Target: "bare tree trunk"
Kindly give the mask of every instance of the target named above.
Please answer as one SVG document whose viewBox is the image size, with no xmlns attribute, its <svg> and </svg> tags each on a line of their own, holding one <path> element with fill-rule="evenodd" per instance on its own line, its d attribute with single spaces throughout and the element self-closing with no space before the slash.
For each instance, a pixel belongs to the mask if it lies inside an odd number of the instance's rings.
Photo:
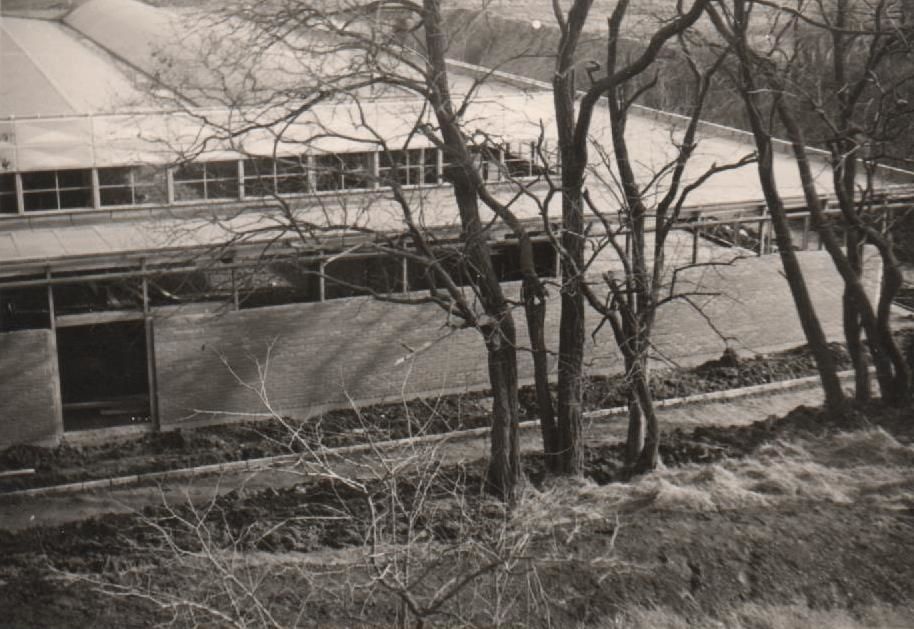
<svg viewBox="0 0 914 629">
<path fill-rule="evenodd" d="M 458 125 L 448 83 L 446 62 L 447 40 L 442 26 L 439 0 L 423 0 L 424 22 L 427 52 L 429 100 L 437 119 L 450 165 L 444 175 L 453 185 L 460 218 L 464 252 L 469 264 L 478 275 L 477 285 L 480 301 L 487 318 L 478 328 L 485 338 L 493 397 L 491 440 L 491 454 L 488 473 L 488 488 L 507 502 L 513 502 L 521 475 L 517 437 L 518 413 L 518 382 L 516 360 L 516 332 L 512 316 L 493 266 L 490 251 L 486 241 L 486 231 L 480 217 L 478 195 L 465 138 Z"/>
<path fill-rule="evenodd" d="M 807 342 L 813 354 L 824 392 L 826 407 L 835 414 L 843 414 L 846 409 L 844 393 L 837 375 L 836 363 L 827 345 L 827 340 L 809 294 L 793 245 L 782 201 L 775 182 L 773 166 L 773 150 L 770 132 L 765 126 L 764 117 L 759 108 L 759 91 L 754 78 L 755 65 L 748 46 L 747 35 L 749 14 L 745 0 L 733 0 L 733 30 L 729 28 L 718 13 L 713 10 L 708 12 L 720 33 L 731 37 L 739 62 L 738 87 L 758 152 L 757 167 L 760 184 L 771 216 L 783 268 Z"/>
<path fill-rule="evenodd" d="M 548 353 L 545 338 L 545 324 L 546 302 L 542 284 L 538 279 L 526 276 L 522 288 L 526 319 L 531 347 L 534 370 L 534 383 L 539 418 L 542 436 L 546 470 L 554 473 L 558 468 L 558 454 L 560 450 L 552 394 L 549 386 Z"/>
<path fill-rule="evenodd" d="M 490 445 L 490 457 L 487 475 L 487 484 L 490 491 L 510 504 L 516 500 L 516 490 L 521 478 L 518 437 L 518 387 L 515 332 L 513 323 L 509 316 L 500 323 L 485 329 L 488 358 L 489 376 L 493 394 L 493 412 Z"/>
<path fill-rule="evenodd" d="M 859 311 L 856 306 L 856 302 L 849 287 L 845 286 L 843 297 L 843 323 L 845 339 L 847 348 L 855 374 L 855 398 L 859 403 L 867 402 L 870 398 L 871 393 L 869 372 L 862 340 L 862 330 Z M 847 236 L 847 254 L 850 265 L 858 278 L 862 276 L 862 268 L 861 247 L 856 231 L 849 229 Z"/>
<path fill-rule="evenodd" d="M 632 357 L 625 355 L 625 372 L 628 382 L 626 388 L 626 395 L 628 407 L 628 427 L 625 454 L 625 466 L 629 469 L 634 469 L 641 455 L 645 440 L 645 423 L 634 381 L 637 368 Z"/>
<path fill-rule="evenodd" d="M 641 409 L 644 415 L 645 429 L 644 444 L 639 457 L 632 470 L 633 474 L 645 473 L 655 470 L 659 462 L 659 455 L 660 435 L 659 424 L 649 386 L 646 353 L 638 358 L 639 365 L 634 385 Z"/>
<path fill-rule="evenodd" d="M 562 245 L 568 260 L 562 260 L 562 284 L 559 344 L 558 385 L 558 471 L 567 474 L 580 474 L 583 469 L 583 434 L 582 411 L 583 383 L 583 351 L 585 339 L 585 316 L 583 291 L 579 285 L 583 280 L 581 273 L 583 266 L 583 228 L 581 198 L 566 194 L 563 200 L 563 224 Z"/>
</svg>

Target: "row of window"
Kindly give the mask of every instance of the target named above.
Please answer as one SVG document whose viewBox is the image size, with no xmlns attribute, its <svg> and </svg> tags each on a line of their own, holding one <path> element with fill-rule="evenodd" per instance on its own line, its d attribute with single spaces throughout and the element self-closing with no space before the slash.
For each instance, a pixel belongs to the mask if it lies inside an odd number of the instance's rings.
<svg viewBox="0 0 914 629">
<path fill-rule="evenodd" d="M 253 308 L 293 303 L 313 302 L 371 294 L 392 294 L 429 289 L 437 285 L 438 279 L 428 266 L 402 259 L 376 255 L 357 255 L 319 260 L 277 261 L 255 267 L 233 268 L 229 267 L 147 276 L 145 280 L 141 277 L 120 277 L 90 281 L 80 280 L 75 274 L 73 284 L 56 284 L 52 286 L 54 314 L 58 316 L 107 311 L 144 311 L 144 299 L 149 308 L 206 302 L 234 303 L 240 308 Z M 46 286 L 7 289 L 0 287 L 0 331 L 49 327 L 51 312 Z M 464 286 L 471 284 L 476 273 L 456 247 L 441 247 L 437 253 L 437 261 L 457 284 Z M 516 281 L 521 279 L 518 245 L 513 242 L 493 246 L 492 261 L 500 281 Z M 550 242 L 534 242 L 535 269 L 541 277 L 554 277 L 556 273 L 556 254 Z M 123 269 L 108 269 L 113 273 L 127 271 Z"/>
<path fill-rule="evenodd" d="M 361 152 L 206 162 L 191 162 L 172 169 L 146 166 L 132 166 L 0 174 L 0 214 L 85 208 L 167 204 L 207 200 L 226 200 L 333 191 L 358 190 L 392 186 L 395 181 L 404 186 L 441 184 L 449 161 L 441 151 L 430 147 L 386 152 Z M 536 166 L 533 144 L 523 143 L 499 148 L 472 148 L 480 173 L 488 180 L 495 181 L 506 175 L 513 177 L 527 177 L 541 175 L 543 170 Z"/>
</svg>

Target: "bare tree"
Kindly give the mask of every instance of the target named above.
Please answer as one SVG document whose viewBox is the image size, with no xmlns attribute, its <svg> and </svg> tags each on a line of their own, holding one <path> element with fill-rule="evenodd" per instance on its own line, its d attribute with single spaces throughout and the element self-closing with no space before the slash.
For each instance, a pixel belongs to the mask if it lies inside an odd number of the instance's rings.
<svg viewBox="0 0 914 629">
<path fill-rule="evenodd" d="M 575 69 L 580 61 L 576 55 L 592 4 L 592 0 L 575 0 L 566 13 L 557 1 L 552 4 L 560 31 L 553 84 L 558 141 L 562 167 L 562 226 L 561 251 L 562 259 L 561 324 L 559 346 L 558 391 L 558 447 L 560 455 L 559 469 L 564 473 L 579 474 L 583 468 L 582 417 L 583 350 L 586 335 L 584 274 L 585 260 L 585 178 L 588 167 L 588 140 L 594 111 L 602 98 L 645 70 L 655 61 L 665 44 L 695 23 L 704 12 L 707 0 L 697 0 L 686 10 L 679 11 L 675 18 L 663 25 L 650 37 L 644 50 L 625 64 L 614 58 L 615 42 L 609 41 L 610 65 L 606 76 L 593 82 L 578 102 L 576 95 Z M 629 5 L 628 0 L 621 0 L 614 8 L 610 22 L 616 26 L 616 37 Z M 644 214 L 632 216 L 637 222 L 645 219 Z"/>
<path fill-rule="evenodd" d="M 685 58 L 694 82 L 694 99 L 689 116 L 677 126 L 674 156 L 668 163 L 645 175 L 638 174 L 632 160 L 626 131 L 629 113 L 638 99 L 656 84 L 650 79 L 641 86 L 634 85 L 641 73 L 608 88 L 606 92 L 612 144 L 611 153 L 597 144 L 596 149 L 619 190 L 618 224 L 614 226 L 610 214 L 585 193 L 584 198 L 589 208 L 602 222 L 608 245 L 621 262 L 621 273 L 605 272 L 602 277 L 609 291 L 607 298 L 600 298 L 589 284 L 584 284 L 584 291 L 589 303 L 608 321 L 623 357 L 628 388 L 629 426 L 626 449 L 626 464 L 631 474 L 649 471 L 657 467 L 660 434 L 649 381 L 649 363 L 654 325 L 658 310 L 665 304 L 679 299 L 699 309 L 696 291 L 680 288 L 676 277 L 691 266 L 730 263 L 735 261 L 680 264 L 671 273 L 666 258 L 667 238 L 680 221 L 681 211 L 690 194 L 717 173 L 746 165 L 755 158 L 751 153 L 732 163 L 715 164 L 698 175 L 685 176 L 688 164 L 698 145 L 698 131 L 705 101 L 717 71 L 727 58 L 726 49 L 703 68 L 693 54 L 684 31 L 678 35 L 678 52 Z M 609 25 L 606 72 L 614 75 L 620 63 L 618 46 L 624 13 L 614 13 Z"/>
<path fill-rule="evenodd" d="M 878 166 L 891 156 L 884 152 L 886 133 L 908 114 L 896 91 L 910 79 L 910 73 L 899 68 L 909 65 L 909 44 L 890 1 L 851 10 L 851 3 L 841 0 L 833 6 L 818 2 L 776 3 L 752 2 L 733 9 L 731 22 L 753 19 L 753 3 L 758 5 L 754 20 L 765 19 L 758 13 L 771 10 L 785 18 L 763 52 L 745 36 L 749 25 L 736 28 L 731 23 L 728 38 L 738 29 L 745 45 L 740 61 L 759 86 L 769 90 L 771 113 L 789 139 L 797 165 L 806 203 L 821 240 L 844 283 L 844 334 L 855 370 L 857 400 L 868 400 L 870 388 L 867 363 L 860 337 L 865 330 L 882 397 L 889 402 L 903 403 L 909 396 L 911 371 L 893 338 L 889 318 L 891 304 L 901 285 L 901 274 L 886 228 L 887 222 L 877 208 L 885 175 Z M 834 190 L 846 238 L 845 251 L 816 188 L 807 142 L 810 137 L 828 150 Z M 864 242 L 876 245 L 885 271 L 878 303 L 874 306 L 862 282 Z"/>
<path fill-rule="evenodd" d="M 779 254 L 803 330 L 815 359 L 825 394 L 826 406 L 837 414 L 845 411 L 845 397 L 838 378 L 836 364 L 827 344 L 827 340 L 809 294 L 793 244 L 782 199 L 778 191 L 773 169 L 773 132 L 769 122 L 771 116 L 765 113 L 764 91 L 755 73 L 755 59 L 749 40 L 751 4 L 741 0 L 734 0 L 729 6 L 709 6 L 709 14 L 718 30 L 733 48 L 738 64 L 735 80 L 736 87 L 744 105 L 758 153 L 758 175 L 772 221 Z M 768 107 L 777 106 L 768 101 Z"/>
<path fill-rule="evenodd" d="M 377 165 L 359 163 L 358 157 L 326 167 L 328 177 L 355 178 L 370 188 L 384 185 L 399 219 L 381 227 L 371 222 L 378 195 L 369 195 L 359 208 L 351 200 L 321 197 L 322 211 L 307 213 L 275 191 L 267 195 L 276 209 L 269 223 L 240 228 L 223 219 L 222 224 L 232 235 L 230 246 L 256 242 L 278 243 L 292 238 L 313 249 L 333 247 L 349 252 L 375 253 L 398 259 L 422 271 L 424 294 L 370 288 L 312 269 L 307 271 L 394 303 L 439 305 L 446 313 L 450 327 L 477 329 L 487 350 L 489 379 L 493 395 L 490 472 L 490 488 L 510 502 L 521 476 L 517 439 L 518 407 L 517 338 L 513 311 L 517 304 L 505 296 L 494 263 L 490 242 L 497 230 L 506 231 L 517 241 L 522 303 L 527 318 L 546 452 L 555 451 L 545 332 L 546 289 L 536 269 L 530 222 L 513 212 L 516 199 L 530 197 L 530 180 L 519 182 L 497 157 L 504 139 L 465 120 L 489 74 L 474 78 L 461 96 L 455 98 L 447 59 L 448 45 L 438 1 L 415 3 L 392 1 L 327 4 L 292 0 L 266 5 L 232 7 L 207 26 L 220 27 L 251 52 L 250 58 L 223 66 L 218 60 L 223 41 L 212 42 L 203 55 L 206 67 L 219 68 L 218 80 L 206 85 L 229 114 L 214 115 L 188 107 L 184 110 L 203 128 L 184 157 L 189 159 L 216 146 L 261 158 L 264 150 L 248 151 L 253 136 L 269 142 L 273 160 L 335 137 L 377 154 Z M 457 211 L 458 239 L 447 242 L 441 213 L 430 219 L 421 195 L 408 190 L 410 165 L 404 156 L 415 147 L 427 147 L 442 154 L 444 180 L 450 183 Z M 393 95 L 409 96 L 411 104 L 395 112 L 397 132 L 392 136 L 375 109 L 376 100 Z M 483 170 L 501 170 L 499 177 L 517 190 L 509 196 L 491 191 Z M 547 160 L 541 137 L 528 161 Z M 289 131 L 306 118 L 312 126 L 306 133 Z M 548 174 L 548 164 L 529 168 L 529 174 Z M 277 53 L 290 57 L 294 63 L 275 64 Z M 272 85 L 259 79 L 265 68 L 275 80 Z M 302 177 L 313 177 L 314 167 L 302 166 Z M 483 218 L 483 209 L 495 215 L 496 221 Z"/>
</svg>

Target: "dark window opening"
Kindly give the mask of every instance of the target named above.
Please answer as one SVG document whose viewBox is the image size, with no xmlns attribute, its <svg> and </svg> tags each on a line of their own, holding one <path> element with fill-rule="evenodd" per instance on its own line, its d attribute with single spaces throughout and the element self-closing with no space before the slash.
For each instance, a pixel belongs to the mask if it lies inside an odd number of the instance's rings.
<svg viewBox="0 0 914 629">
<path fill-rule="evenodd" d="M 0 288 L 0 332 L 12 331 L 24 329 L 47 329 L 51 327 L 47 286 L 37 286 L 35 287 L 13 288 Z M 17 277 L 17 280 L 35 279 L 31 277 Z"/>
<path fill-rule="evenodd" d="M 401 259 L 383 256 L 349 256 L 335 259 L 325 265 L 324 273 L 327 277 L 325 285 L 325 298 L 330 299 L 349 297 L 374 293 L 381 294 L 403 293 L 403 269 Z"/>
<path fill-rule="evenodd" d="M 93 207 L 92 192 L 92 178 L 90 169 L 79 169 L 77 170 L 43 171 L 22 173 L 21 177 L 23 192 L 24 211 L 34 211 L 85 208 Z"/>
<path fill-rule="evenodd" d="M 425 184 L 425 176 L 427 172 L 426 159 L 435 161 L 436 157 L 433 149 L 409 149 L 387 152 L 380 154 L 379 176 L 382 185 L 392 186 L 395 181 L 401 186 Z"/>
<path fill-rule="evenodd" d="M 233 299 L 233 274 L 231 269 L 215 269 L 208 270 L 173 272 L 147 277 L 147 285 L 149 303 L 150 307 L 171 306 L 192 303 L 219 302 L 230 303 Z"/>
<path fill-rule="evenodd" d="M 275 194 L 298 194 L 310 192 L 310 188 L 306 158 L 302 156 L 275 158 L 254 158 L 244 161 L 244 175 L 245 195 L 249 197 L 264 196 L 271 196 Z"/>
<path fill-rule="evenodd" d="M 163 204 L 167 202 L 167 195 L 166 174 L 164 169 L 142 166 L 128 167 L 98 168 L 100 206 L 156 204 Z"/>
<path fill-rule="evenodd" d="M 18 213 L 18 202 L 16 190 L 15 174 L 9 173 L 7 174 L 0 174 L 0 213 Z"/>
<path fill-rule="evenodd" d="M 149 397 L 145 324 L 141 322 L 122 322 L 60 328 L 56 331 L 64 429 L 70 431 L 118 426 L 149 422 Z"/>
<path fill-rule="evenodd" d="M 303 303 L 320 301 L 320 291 L 319 264 L 315 261 L 283 261 L 268 264 L 260 268 L 239 270 L 236 274 L 237 288 L 239 296 L 239 305 L 241 309 L 273 306 L 294 303 Z"/>
<path fill-rule="evenodd" d="M 185 201 L 203 199 L 236 199 L 239 193 L 238 166 L 237 161 L 222 161 L 220 162 L 194 162 L 185 164 L 176 169 L 173 176 L 175 195 L 175 201 Z"/>
<path fill-rule="evenodd" d="M 143 311 L 143 298 L 142 281 L 138 278 L 118 278 L 120 279 L 86 281 L 70 284 L 60 284 L 53 286 L 55 315 L 64 315 L 111 311 Z"/>
</svg>

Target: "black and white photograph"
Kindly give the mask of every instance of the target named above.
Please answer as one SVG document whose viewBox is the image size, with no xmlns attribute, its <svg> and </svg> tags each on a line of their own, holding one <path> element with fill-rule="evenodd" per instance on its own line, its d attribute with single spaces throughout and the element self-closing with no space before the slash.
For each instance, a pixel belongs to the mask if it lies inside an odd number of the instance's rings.
<svg viewBox="0 0 914 629">
<path fill-rule="evenodd" d="M 914 629 L 914 0 L 0 0 L 0 629 L 176 628 Z"/>
</svg>

